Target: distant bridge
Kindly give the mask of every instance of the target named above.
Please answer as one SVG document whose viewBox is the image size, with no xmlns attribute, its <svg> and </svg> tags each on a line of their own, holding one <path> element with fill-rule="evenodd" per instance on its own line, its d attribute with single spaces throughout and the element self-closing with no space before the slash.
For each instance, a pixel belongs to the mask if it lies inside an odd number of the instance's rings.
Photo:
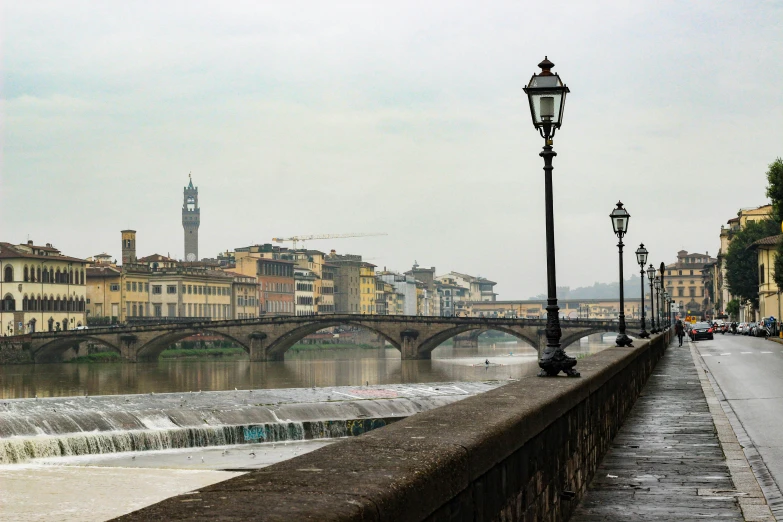
<svg viewBox="0 0 783 522">
<path fill-rule="evenodd" d="M 545 319 L 507 319 L 472 317 L 392 316 L 345 314 L 335 315 L 268 317 L 250 319 L 92 328 L 84 330 L 36 333 L 28 336 L 31 354 L 36 362 L 53 362 L 59 360 L 63 352 L 84 342 L 91 342 L 109 347 L 119 353 L 125 361 L 155 360 L 161 352 L 174 343 L 197 334 L 220 336 L 241 346 L 248 352 L 252 361 L 283 361 L 285 352 L 303 338 L 322 329 L 335 326 L 354 326 L 375 332 L 401 352 L 402 359 L 430 359 L 432 350 L 447 340 L 468 333 L 468 342 L 471 346 L 481 332 L 491 330 L 508 333 L 528 343 L 541 353 L 546 344 Z M 583 337 L 595 333 L 617 331 L 617 321 L 585 320 L 561 320 L 562 335 L 561 344 L 566 346 Z M 630 320 L 627 324 L 632 336 L 638 326 L 638 322 Z"/>
</svg>

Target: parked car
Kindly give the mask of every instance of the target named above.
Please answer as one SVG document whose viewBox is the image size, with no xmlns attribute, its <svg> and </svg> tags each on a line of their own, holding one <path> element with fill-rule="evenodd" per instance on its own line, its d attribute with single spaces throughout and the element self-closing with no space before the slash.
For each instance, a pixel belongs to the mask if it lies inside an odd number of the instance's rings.
<svg viewBox="0 0 783 522">
<path fill-rule="evenodd" d="M 700 322 L 695 324 L 694 324 L 690 334 L 692 340 L 697 341 L 700 339 L 704 339 L 713 340 L 714 338 L 712 325 L 706 322 Z"/>
<path fill-rule="evenodd" d="M 748 322 L 743 334 L 749 336 L 754 335 L 754 331 L 756 327 L 756 323 L 754 322 Z"/>
</svg>

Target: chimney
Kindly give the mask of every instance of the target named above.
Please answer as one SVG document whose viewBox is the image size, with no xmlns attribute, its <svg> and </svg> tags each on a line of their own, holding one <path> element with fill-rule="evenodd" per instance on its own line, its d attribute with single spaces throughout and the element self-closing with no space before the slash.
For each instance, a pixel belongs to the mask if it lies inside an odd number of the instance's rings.
<svg viewBox="0 0 783 522">
<path fill-rule="evenodd" d="M 27 243 L 28 246 L 33 246 L 33 244 L 34 244 L 32 240 L 28 240 Z"/>
</svg>

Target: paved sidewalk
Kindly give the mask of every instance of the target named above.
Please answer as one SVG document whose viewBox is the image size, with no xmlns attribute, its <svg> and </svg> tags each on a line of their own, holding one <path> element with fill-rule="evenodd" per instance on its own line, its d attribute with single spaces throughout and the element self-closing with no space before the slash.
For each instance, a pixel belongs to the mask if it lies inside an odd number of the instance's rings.
<svg viewBox="0 0 783 522">
<path fill-rule="evenodd" d="M 744 521 L 737 497 L 745 494 L 736 492 L 697 371 L 688 346 L 679 349 L 674 342 L 661 359 L 598 469 L 585 497 L 570 520 L 577 522 L 612 521 L 685 521 L 711 519 Z"/>
</svg>

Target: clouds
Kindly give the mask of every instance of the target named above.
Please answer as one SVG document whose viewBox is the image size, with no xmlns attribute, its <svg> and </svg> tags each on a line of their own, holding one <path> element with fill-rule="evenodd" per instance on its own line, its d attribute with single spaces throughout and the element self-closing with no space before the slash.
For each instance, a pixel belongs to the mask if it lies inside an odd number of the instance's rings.
<svg viewBox="0 0 783 522">
<path fill-rule="evenodd" d="M 310 247 L 364 253 L 378 265 L 405 270 L 413 262 L 484 275 L 498 281 L 501 298 L 524 297 L 544 291 L 543 186 L 539 138 L 533 130 L 521 88 L 546 53 L 571 88 L 563 128 L 555 140 L 555 193 L 559 284 L 575 286 L 616 279 L 614 240 L 607 215 L 619 198 L 633 215 L 628 242 L 648 244 L 653 259 L 671 260 L 679 249 L 717 252 L 719 227 L 741 207 L 764 203 L 764 167 L 780 153 L 783 96 L 777 87 L 782 53 L 781 8 L 773 3 L 673 2 L 493 2 L 367 3 L 279 2 L 18 2 L 5 5 L 3 28 L 4 159 L 0 179 L 0 232 L 6 240 L 52 242 L 70 254 L 87 256 L 104 250 L 119 256 L 118 230 L 129 227 L 139 230 L 139 252 L 182 254 L 181 191 L 190 170 L 200 188 L 202 256 L 280 235 L 384 230 L 390 236 L 314 243 Z"/>
</svg>

